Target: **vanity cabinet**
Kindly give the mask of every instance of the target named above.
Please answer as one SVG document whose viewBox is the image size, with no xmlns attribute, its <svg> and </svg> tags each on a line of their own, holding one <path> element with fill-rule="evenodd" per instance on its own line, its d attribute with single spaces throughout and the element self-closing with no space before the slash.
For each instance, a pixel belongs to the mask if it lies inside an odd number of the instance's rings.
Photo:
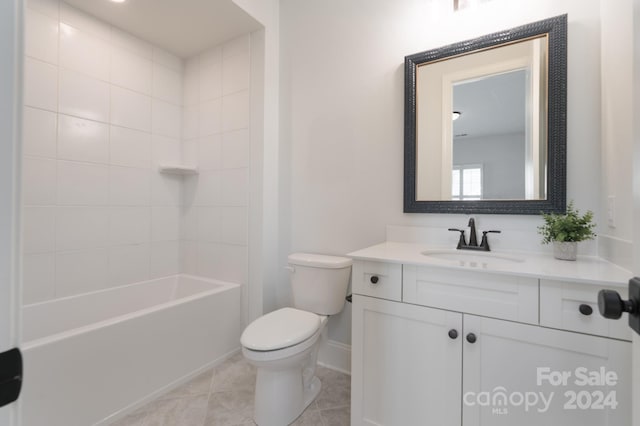
<svg viewBox="0 0 640 426">
<path fill-rule="evenodd" d="M 389 264 L 356 260 L 354 264 L 352 335 L 352 425 L 455 426 L 537 426 L 543 424 L 551 426 L 625 426 L 631 424 L 631 344 L 615 331 L 603 330 L 595 314 L 591 316 L 580 313 L 580 305 L 594 302 L 589 293 L 598 287 L 574 282 L 553 282 L 522 276 L 464 271 L 430 266 Z M 394 295 L 394 299 L 388 299 L 369 288 L 374 271 L 387 272 L 399 268 L 402 276 L 386 274 L 384 294 Z M 601 377 L 608 374 L 610 379 L 608 383 L 577 384 L 586 374 Z M 567 383 L 552 382 L 563 374 Z M 558 312 L 558 294 L 564 309 Z M 366 286 L 355 284 L 360 278 Z"/>
</svg>

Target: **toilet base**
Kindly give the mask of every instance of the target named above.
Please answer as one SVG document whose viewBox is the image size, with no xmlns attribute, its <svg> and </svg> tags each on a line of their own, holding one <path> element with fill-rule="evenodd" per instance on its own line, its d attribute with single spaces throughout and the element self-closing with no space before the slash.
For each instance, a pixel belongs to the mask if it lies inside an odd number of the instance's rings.
<svg viewBox="0 0 640 426">
<path fill-rule="evenodd" d="M 308 386 L 304 386 L 301 376 L 301 372 L 295 370 L 286 372 L 280 371 L 258 370 L 256 382 L 256 388 L 254 414 L 254 420 L 258 426 L 282 426 L 292 424 L 316 398 L 321 391 L 321 382 L 316 376 L 312 378 Z"/>
</svg>

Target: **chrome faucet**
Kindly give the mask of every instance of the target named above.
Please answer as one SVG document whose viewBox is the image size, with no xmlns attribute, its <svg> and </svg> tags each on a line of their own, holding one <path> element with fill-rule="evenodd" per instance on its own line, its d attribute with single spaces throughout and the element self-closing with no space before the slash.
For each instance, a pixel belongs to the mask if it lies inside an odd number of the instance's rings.
<svg viewBox="0 0 640 426">
<path fill-rule="evenodd" d="M 470 234 L 469 243 L 467 244 L 465 236 L 465 229 L 450 228 L 447 230 L 460 232 L 460 237 L 456 249 L 465 250 L 490 251 L 490 247 L 488 242 L 487 233 L 501 233 L 501 231 L 497 230 L 482 231 L 482 239 L 480 245 L 478 245 L 477 238 L 477 233 L 474 218 L 470 218 L 468 225 L 470 228 Z"/>
</svg>

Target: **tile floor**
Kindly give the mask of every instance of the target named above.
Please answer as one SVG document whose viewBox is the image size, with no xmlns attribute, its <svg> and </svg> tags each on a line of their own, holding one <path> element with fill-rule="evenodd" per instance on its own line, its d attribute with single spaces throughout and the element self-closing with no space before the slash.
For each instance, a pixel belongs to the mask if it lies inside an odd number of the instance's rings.
<svg viewBox="0 0 640 426">
<path fill-rule="evenodd" d="M 130 415 L 112 424 L 112 426 L 255 426 L 252 419 L 253 407 L 253 397 L 256 373 L 255 368 L 248 364 L 240 353 L 176 389 L 142 407 Z M 350 376 L 322 367 L 318 367 L 317 374 L 322 382 L 322 390 L 317 398 L 293 424 L 297 426 L 348 426 L 350 422 Z"/>
</svg>

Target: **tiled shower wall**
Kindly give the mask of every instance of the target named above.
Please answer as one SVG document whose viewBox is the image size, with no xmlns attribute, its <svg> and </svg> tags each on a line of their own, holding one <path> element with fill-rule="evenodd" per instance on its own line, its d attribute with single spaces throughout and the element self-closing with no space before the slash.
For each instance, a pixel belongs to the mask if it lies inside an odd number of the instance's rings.
<svg viewBox="0 0 640 426">
<path fill-rule="evenodd" d="M 249 125 L 250 35 L 240 37 L 186 61 L 185 68 L 181 59 L 56 0 L 29 0 L 27 8 L 23 166 L 24 304 L 32 303 L 183 272 L 246 284 L 247 269 Z M 159 174 L 157 164 L 182 162 L 199 166 L 200 175 L 189 177 Z"/>
<path fill-rule="evenodd" d="M 188 273 L 246 284 L 248 267 L 248 207 L 250 127 L 250 69 L 251 55 L 250 36 L 246 35 L 209 50 L 198 56 L 186 61 L 184 77 L 183 158 L 186 163 L 196 163 L 200 171 L 199 175 L 187 178 L 184 185 L 183 257 L 183 270 Z"/>
</svg>

